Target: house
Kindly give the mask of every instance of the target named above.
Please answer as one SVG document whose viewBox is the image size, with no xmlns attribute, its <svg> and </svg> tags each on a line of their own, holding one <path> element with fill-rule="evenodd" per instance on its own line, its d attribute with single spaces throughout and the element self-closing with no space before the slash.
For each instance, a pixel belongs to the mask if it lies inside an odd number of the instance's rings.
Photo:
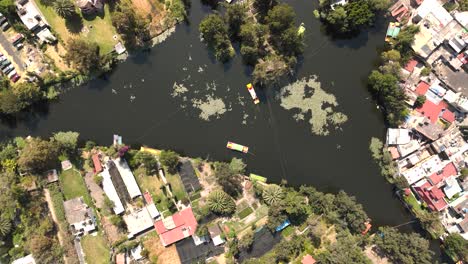
<svg viewBox="0 0 468 264">
<path fill-rule="evenodd" d="M 146 191 L 143 196 L 144 196 L 146 204 L 146 207 L 151 217 L 154 219 L 158 218 L 160 215 L 160 213 L 156 207 L 153 201 L 150 193 Z"/>
<path fill-rule="evenodd" d="M 102 11 L 103 7 L 103 3 L 102 0 L 76 0 L 76 4 L 80 9 L 83 14 L 90 14 Z"/>
<path fill-rule="evenodd" d="M 51 33 L 48 27 L 48 23 L 41 13 L 37 8 L 35 4 L 28 0 L 17 0 L 16 5 L 17 13 L 19 17 L 28 30 L 29 30 L 38 38 L 41 43 L 54 43 L 56 40 L 55 36 Z"/>
<path fill-rule="evenodd" d="M 311 255 L 307 254 L 302 258 L 301 263 L 304 264 L 315 264 L 316 262 L 316 261 Z"/>
<path fill-rule="evenodd" d="M 445 182 L 446 184 L 443 190 L 448 199 L 450 199 L 456 195 L 462 192 L 462 190 L 456 178 L 452 176 L 452 177 L 447 178 Z"/>
<path fill-rule="evenodd" d="M 57 170 L 55 169 L 51 169 L 53 170 L 50 170 L 46 172 L 47 182 L 50 183 L 57 182 L 59 180 Z"/>
<path fill-rule="evenodd" d="M 458 175 L 457 174 L 457 170 L 455 166 L 452 162 L 450 162 L 441 170 L 434 173 L 428 177 L 428 179 L 432 185 L 437 185 L 450 177 Z"/>
<path fill-rule="evenodd" d="M 135 178 L 125 159 L 121 158 L 118 158 L 113 160 L 113 162 L 118 170 L 123 181 L 131 198 L 133 199 L 142 195 L 142 194 L 137 183 Z"/>
<path fill-rule="evenodd" d="M 103 169 L 101 164 L 100 159 L 98 154 L 93 154 L 92 157 L 93 164 L 94 168 L 94 172 L 96 173 L 100 173 Z"/>
<path fill-rule="evenodd" d="M 436 186 L 432 186 L 430 182 L 424 179 L 412 186 L 418 195 L 421 200 L 423 200 L 432 211 L 441 211 L 446 208 L 447 208 L 448 204 L 444 199 L 445 195 L 440 188 Z"/>
<path fill-rule="evenodd" d="M 407 129 L 403 129 L 389 128 L 387 131 L 386 141 L 388 145 L 402 145 L 410 143 L 411 139 L 410 135 L 410 131 Z"/>
<path fill-rule="evenodd" d="M 417 182 L 422 179 L 428 175 L 430 175 L 442 169 L 445 165 L 441 160 L 439 156 L 438 155 L 434 155 L 429 158 L 419 163 L 415 166 L 405 171 L 401 172 L 401 174 L 405 177 L 407 181 L 410 185 Z"/>
<path fill-rule="evenodd" d="M 65 215 L 68 222 L 72 228 L 72 233 L 77 236 L 89 233 L 96 229 L 95 222 L 95 217 L 92 209 L 87 206 L 84 202 L 82 197 L 78 197 L 64 202 Z"/>
<path fill-rule="evenodd" d="M 121 201 L 120 199 L 117 191 L 112 180 L 112 176 L 111 176 L 108 168 L 104 169 L 100 175 L 101 175 L 103 179 L 102 184 L 103 189 L 107 197 L 111 200 L 114 205 L 113 209 L 114 213 L 118 215 L 124 212 L 125 210 L 124 206 Z"/>
<path fill-rule="evenodd" d="M 164 246 L 167 246 L 172 244 L 183 239 L 193 235 L 195 232 L 198 224 L 194 215 L 191 207 L 188 207 L 168 217 L 160 220 L 154 223 L 156 230 L 160 237 L 161 241 Z"/>
<path fill-rule="evenodd" d="M 118 264 L 127 264 L 126 257 L 125 253 L 120 253 L 116 255 L 116 258 L 115 263 Z"/>
<path fill-rule="evenodd" d="M 124 215 L 123 218 L 126 224 L 128 232 L 129 232 L 128 237 L 130 239 L 149 230 L 154 228 L 154 222 L 145 206 L 144 208 L 139 208 L 135 210 L 129 214 Z"/>
<path fill-rule="evenodd" d="M 224 240 L 222 237 L 222 232 L 217 223 L 208 227 L 208 231 L 213 242 L 215 246 L 218 246 L 226 242 Z"/>
<path fill-rule="evenodd" d="M 191 193 L 195 192 L 201 189 L 201 185 L 190 160 L 188 159 L 184 159 L 180 161 L 180 166 L 178 167 L 178 171 L 182 181 L 185 191 L 190 194 Z"/>
<path fill-rule="evenodd" d="M 32 255 L 31 253 L 30 255 L 28 255 L 24 257 L 15 260 L 10 264 L 36 264 L 35 260 Z"/>
<path fill-rule="evenodd" d="M 144 258 L 142 255 L 142 247 L 140 243 L 137 247 L 131 249 L 130 251 L 132 258 L 136 261 L 138 261 Z"/>
</svg>

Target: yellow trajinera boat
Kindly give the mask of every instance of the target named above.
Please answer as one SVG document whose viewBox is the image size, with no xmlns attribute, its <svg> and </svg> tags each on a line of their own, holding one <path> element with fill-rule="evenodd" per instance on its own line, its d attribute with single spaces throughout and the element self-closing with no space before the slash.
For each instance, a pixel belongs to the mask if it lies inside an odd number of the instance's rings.
<svg viewBox="0 0 468 264">
<path fill-rule="evenodd" d="M 253 99 L 255 104 L 258 104 L 260 102 L 257 96 L 254 88 L 252 84 L 250 83 L 246 85 L 247 88 L 252 98 Z"/>
<path fill-rule="evenodd" d="M 245 153 L 248 153 L 248 149 L 250 149 L 246 146 L 245 146 L 232 142 L 228 141 L 227 144 L 227 148 L 233 150 Z"/>
</svg>

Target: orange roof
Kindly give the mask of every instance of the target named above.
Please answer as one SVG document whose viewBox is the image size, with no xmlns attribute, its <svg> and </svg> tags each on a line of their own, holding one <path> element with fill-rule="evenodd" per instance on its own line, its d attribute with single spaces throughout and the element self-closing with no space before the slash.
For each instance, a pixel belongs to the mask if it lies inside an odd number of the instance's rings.
<svg viewBox="0 0 468 264">
<path fill-rule="evenodd" d="M 450 123 L 453 123 L 455 120 L 455 115 L 452 111 L 448 110 L 446 110 L 442 113 L 441 118 Z"/>
<path fill-rule="evenodd" d="M 316 263 L 316 260 L 310 255 L 308 254 L 304 256 L 301 262 L 303 264 L 312 264 Z"/>
<path fill-rule="evenodd" d="M 125 254 L 123 253 L 121 253 L 117 255 L 116 258 L 116 264 L 125 264 L 126 262 L 125 258 Z"/>
<path fill-rule="evenodd" d="M 162 242 L 164 246 L 166 246 L 176 242 L 194 234 L 198 225 L 196 219 L 194 215 L 191 206 L 176 213 L 169 217 L 170 219 L 165 219 L 164 221 L 170 222 L 170 227 L 164 224 L 163 220 L 156 221 L 154 224 L 157 232 L 160 236 Z"/>
<path fill-rule="evenodd" d="M 410 72 L 414 72 L 413 71 L 415 67 L 418 63 L 418 61 L 414 59 L 412 59 L 406 64 L 405 69 Z"/>
<path fill-rule="evenodd" d="M 427 91 L 430 87 L 430 85 L 426 82 L 422 81 L 418 83 L 417 87 L 415 92 L 417 93 L 415 94 L 421 95 L 425 95 Z"/>
<path fill-rule="evenodd" d="M 442 101 L 437 104 L 434 103 L 429 100 L 426 100 L 422 107 L 417 109 L 418 113 L 419 112 L 428 118 L 433 124 L 436 123 L 439 118 L 439 114 L 441 113 L 442 109 L 446 109 L 447 105 L 446 103 Z"/>
</svg>

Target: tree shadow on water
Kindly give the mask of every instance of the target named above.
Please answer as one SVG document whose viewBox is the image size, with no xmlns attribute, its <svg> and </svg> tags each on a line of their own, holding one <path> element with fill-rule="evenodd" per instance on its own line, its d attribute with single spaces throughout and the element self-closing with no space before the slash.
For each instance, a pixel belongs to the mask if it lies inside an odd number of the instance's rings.
<svg viewBox="0 0 468 264">
<path fill-rule="evenodd" d="M 82 30 L 84 26 L 83 20 L 81 16 L 79 14 L 75 13 L 74 15 L 66 19 L 66 20 L 65 24 L 69 32 L 73 34 L 79 34 Z"/>
</svg>

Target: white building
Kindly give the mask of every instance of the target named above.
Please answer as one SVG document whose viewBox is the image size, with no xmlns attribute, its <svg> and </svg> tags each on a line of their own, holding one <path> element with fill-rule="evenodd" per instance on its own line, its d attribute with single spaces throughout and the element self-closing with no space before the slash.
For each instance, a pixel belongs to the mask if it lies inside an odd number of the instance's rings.
<svg viewBox="0 0 468 264">
<path fill-rule="evenodd" d="M 123 205 L 119 197 L 111 178 L 111 176 L 108 170 L 108 168 L 105 168 L 101 173 L 102 178 L 103 176 L 103 181 L 102 183 L 103 189 L 108 198 L 112 201 L 114 205 L 113 210 L 115 214 L 120 214 L 124 212 L 125 210 Z"/>
<path fill-rule="evenodd" d="M 118 158 L 113 160 L 127 189 L 129 194 L 132 199 L 141 196 L 142 194 L 137 183 L 135 178 L 125 159 L 121 158 Z"/>
<path fill-rule="evenodd" d="M 387 130 L 386 143 L 389 145 L 401 145 L 408 144 L 411 140 L 411 138 L 409 134 L 409 129 L 390 128 Z"/>
<path fill-rule="evenodd" d="M 30 255 L 28 255 L 24 257 L 17 259 L 12 262 L 12 264 L 36 264 L 35 260 L 32 255 L 31 253 Z"/>
<path fill-rule="evenodd" d="M 68 222 L 72 228 L 73 235 L 81 235 L 90 233 L 96 229 L 94 215 L 93 210 L 85 204 L 82 197 L 71 199 L 64 202 L 64 206 L 66 218 Z"/>
</svg>

